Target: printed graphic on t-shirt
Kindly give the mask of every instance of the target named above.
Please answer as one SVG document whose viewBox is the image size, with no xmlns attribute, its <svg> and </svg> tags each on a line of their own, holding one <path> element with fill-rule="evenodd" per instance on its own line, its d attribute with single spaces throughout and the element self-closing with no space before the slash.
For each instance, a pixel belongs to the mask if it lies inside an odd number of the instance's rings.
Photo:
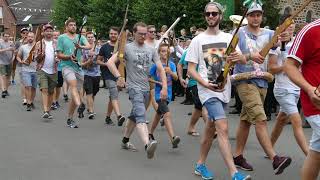
<svg viewBox="0 0 320 180">
<path fill-rule="evenodd" d="M 136 54 L 136 58 L 133 62 L 136 68 L 138 68 L 138 70 L 148 72 L 149 70 L 149 68 L 151 64 L 150 59 L 152 58 L 150 58 L 148 53 L 138 52 Z"/>
<path fill-rule="evenodd" d="M 209 81 L 216 82 L 216 81 L 220 74 L 222 70 L 225 60 L 225 54 L 227 47 L 227 43 L 213 43 L 211 44 L 207 44 L 202 46 L 203 54 L 207 69 L 207 73 Z"/>
</svg>

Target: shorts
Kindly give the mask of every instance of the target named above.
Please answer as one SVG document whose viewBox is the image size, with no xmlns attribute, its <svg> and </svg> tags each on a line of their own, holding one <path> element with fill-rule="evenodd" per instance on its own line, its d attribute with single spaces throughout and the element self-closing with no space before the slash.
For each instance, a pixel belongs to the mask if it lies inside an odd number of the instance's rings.
<svg viewBox="0 0 320 180">
<path fill-rule="evenodd" d="M 150 92 L 148 91 L 143 91 L 130 88 L 128 91 L 129 95 L 129 100 L 131 101 L 132 105 L 132 109 L 129 117 L 128 118 L 137 124 L 140 123 L 146 123 L 146 108 L 149 102 Z"/>
<path fill-rule="evenodd" d="M 51 94 L 55 93 L 54 92 L 54 90 L 57 85 L 57 73 L 50 75 L 52 74 L 47 74 L 47 73 L 41 70 L 39 72 L 38 70 L 38 74 L 40 90 L 44 89 L 48 89 L 48 93 Z"/>
<path fill-rule="evenodd" d="M 116 82 L 117 81 L 111 80 L 106 80 L 106 85 L 109 91 L 109 96 L 111 100 L 118 100 L 118 97 L 119 93 L 118 88 Z"/>
<path fill-rule="evenodd" d="M 167 101 L 160 101 L 162 100 L 158 101 L 157 100 L 158 108 L 156 112 L 158 113 L 156 114 L 162 115 L 167 114 L 165 113 L 170 112 L 169 108 L 168 107 L 169 102 Z"/>
<path fill-rule="evenodd" d="M 280 112 L 284 112 L 287 115 L 291 115 L 297 113 L 299 113 L 297 105 L 299 100 L 300 94 L 300 90 L 279 89 L 278 89 L 274 89 L 274 95 L 276 99 L 280 106 Z"/>
<path fill-rule="evenodd" d="M 68 81 L 77 80 L 77 87 L 79 91 L 83 86 L 84 78 L 83 72 L 82 71 L 78 72 L 74 70 L 71 68 L 70 68 L 67 67 L 62 69 L 63 78 L 68 82 Z"/>
<path fill-rule="evenodd" d="M 310 142 L 310 149 L 319 153 L 320 153 L 320 114 L 316 115 L 314 115 L 312 116 L 306 117 L 306 119 L 309 123 L 313 131 L 312 136 Z"/>
<path fill-rule="evenodd" d="M 240 99 L 242 103 L 242 109 L 240 115 L 240 120 L 248 121 L 250 123 L 254 124 L 258 121 L 263 121 L 267 119 L 264 109 L 264 101 L 267 93 L 267 89 L 258 87 L 254 84 L 243 83 L 236 86 Z"/>
<path fill-rule="evenodd" d="M 58 71 L 58 77 L 57 86 L 55 87 L 59 88 L 63 87 L 63 78 L 62 71 Z"/>
<path fill-rule="evenodd" d="M 37 88 L 37 73 L 35 72 L 21 72 L 21 76 L 22 80 L 21 78 L 22 84 L 26 87 L 30 87 Z"/>
<path fill-rule="evenodd" d="M 191 89 L 192 97 L 194 104 L 194 108 L 201 111 L 203 106 L 199 98 L 197 86 L 196 84 L 195 86 L 189 87 Z"/>
<path fill-rule="evenodd" d="M 225 111 L 226 103 L 223 102 L 218 99 L 218 98 L 213 97 L 209 99 L 204 103 L 204 105 L 208 112 L 208 116 L 209 120 L 214 121 L 220 120 L 222 119 L 226 119 Z"/>
<path fill-rule="evenodd" d="M 91 95 L 96 96 L 96 95 L 99 91 L 100 76 L 89 76 L 85 75 L 84 78 L 84 82 L 83 87 L 87 95 Z"/>
<path fill-rule="evenodd" d="M 0 75 L 3 76 L 11 76 L 12 69 L 12 65 L 10 64 L 8 65 L 0 65 Z"/>
</svg>

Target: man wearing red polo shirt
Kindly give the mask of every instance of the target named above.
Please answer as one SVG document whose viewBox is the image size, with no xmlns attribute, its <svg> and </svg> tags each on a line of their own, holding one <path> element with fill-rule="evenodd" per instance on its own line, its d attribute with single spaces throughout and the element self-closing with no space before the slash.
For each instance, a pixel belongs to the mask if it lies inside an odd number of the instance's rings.
<svg viewBox="0 0 320 180">
<path fill-rule="evenodd" d="M 320 82 L 320 19 L 319 19 L 307 25 L 301 30 L 296 38 L 294 43 L 289 53 L 288 58 L 285 64 L 285 72 L 293 82 L 301 88 L 301 101 L 303 110 L 305 114 L 307 120 L 310 124 L 313 130 L 313 133 L 310 142 L 310 147 L 309 152 L 303 166 L 302 171 L 302 180 L 316 180 L 319 173 L 320 167 L 320 86 L 319 88 Z M 301 72 L 298 70 L 301 66 Z"/>
</svg>

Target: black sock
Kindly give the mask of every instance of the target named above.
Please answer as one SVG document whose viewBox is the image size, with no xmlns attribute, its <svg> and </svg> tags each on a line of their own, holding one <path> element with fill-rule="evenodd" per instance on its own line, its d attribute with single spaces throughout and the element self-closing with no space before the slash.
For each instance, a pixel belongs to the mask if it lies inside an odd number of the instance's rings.
<svg viewBox="0 0 320 180">
<path fill-rule="evenodd" d="M 123 137 L 122 141 L 125 145 L 128 141 L 129 143 L 129 138 Z"/>
<path fill-rule="evenodd" d="M 123 116 L 119 115 L 118 118 L 119 119 Z"/>
<path fill-rule="evenodd" d="M 154 134 L 149 134 L 149 136 L 152 140 L 156 140 L 155 139 L 153 135 Z"/>
<path fill-rule="evenodd" d="M 147 150 L 148 145 L 145 145 L 145 150 Z"/>
</svg>

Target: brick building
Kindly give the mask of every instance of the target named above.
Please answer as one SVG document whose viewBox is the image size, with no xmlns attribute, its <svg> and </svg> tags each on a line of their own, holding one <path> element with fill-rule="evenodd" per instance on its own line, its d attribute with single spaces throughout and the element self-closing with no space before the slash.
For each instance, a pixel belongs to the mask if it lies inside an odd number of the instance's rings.
<svg viewBox="0 0 320 180">
<path fill-rule="evenodd" d="M 295 20 L 298 26 L 298 30 L 299 29 L 307 23 L 314 21 L 316 19 L 320 18 L 320 0 L 314 0 L 303 10 Z M 278 0 L 279 4 L 279 8 L 281 9 L 281 14 L 288 13 L 290 13 L 296 10 L 301 7 L 301 6 L 305 0 L 304 1 L 300 0 Z"/>
<path fill-rule="evenodd" d="M 2 36 L 3 32 L 5 32 L 9 33 L 12 36 L 14 36 L 16 32 L 16 18 L 14 14 L 10 8 L 10 4 L 5 0 L 0 0 L 0 33 Z"/>
</svg>

